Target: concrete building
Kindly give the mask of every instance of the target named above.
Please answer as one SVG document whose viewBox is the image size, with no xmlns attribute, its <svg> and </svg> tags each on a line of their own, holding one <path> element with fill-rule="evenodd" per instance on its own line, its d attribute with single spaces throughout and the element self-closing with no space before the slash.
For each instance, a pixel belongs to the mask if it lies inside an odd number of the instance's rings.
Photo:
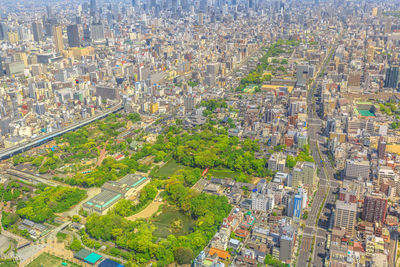
<svg viewBox="0 0 400 267">
<path fill-rule="evenodd" d="M 130 197 L 139 193 L 137 188 L 150 180 L 145 177 L 139 175 L 133 174 L 129 174 L 117 181 L 109 181 L 104 184 L 101 189 L 100 193 L 89 200 L 82 205 L 83 209 L 90 214 L 94 212 L 102 215 L 106 214 L 108 210 L 114 206 L 120 199 Z"/>
<path fill-rule="evenodd" d="M 315 163 L 309 162 L 298 162 L 294 168 L 293 167 L 292 178 L 292 187 L 297 187 L 301 184 L 307 186 L 311 186 L 311 187 L 315 186 L 318 181 L 317 180 L 317 169 L 315 165 Z"/>
<path fill-rule="evenodd" d="M 362 219 L 372 223 L 378 222 L 383 223 L 386 217 L 388 202 L 388 200 L 383 195 L 377 194 L 370 194 L 366 196 L 365 196 L 364 200 L 362 216 Z"/>
<path fill-rule="evenodd" d="M 349 159 L 346 161 L 345 174 L 346 178 L 351 179 L 356 179 L 360 177 L 363 179 L 369 179 L 370 167 L 370 162 L 365 160 L 353 160 Z"/>
<path fill-rule="evenodd" d="M 346 229 L 346 230 L 349 234 L 354 235 L 355 225 L 356 223 L 357 205 L 356 203 L 351 203 L 339 200 L 337 200 L 336 203 L 335 221 L 334 226 L 337 227 Z"/>
</svg>

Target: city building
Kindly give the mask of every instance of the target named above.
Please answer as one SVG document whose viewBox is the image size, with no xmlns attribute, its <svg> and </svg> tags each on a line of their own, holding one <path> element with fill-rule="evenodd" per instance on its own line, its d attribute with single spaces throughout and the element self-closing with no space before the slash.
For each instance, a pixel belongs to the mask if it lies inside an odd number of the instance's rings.
<svg viewBox="0 0 400 267">
<path fill-rule="evenodd" d="M 357 223 L 356 219 L 357 211 L 357 205 L 356 203 L 346 202 L 341 200 L 337 200 L 336 203 L 335 217 L 335 221 L 334 226 L 336 227 L 345 229 L 348 234 L 354 235 L 355 227 L 356 223 Z"/>
<path fill-rule="evenodd" d="M 387 198 L 379 194 L 370 194 L 366 196 L 365 196 L 364 200 L 362 216 L 362 219 L 372 223 L 378 222 L 382 223 L 385 221 L 387 210 L 388 205 L 388 201 Z"/>
<path fill-rule="evenodd" d="M 76 24 L 72 24 L 74 25 L 69 25 L 67 26 L 67 30 L 68 44 L 70 48 L 76 47 L 80 47 L 80 41 L 78 25 Z"/>
</svg>

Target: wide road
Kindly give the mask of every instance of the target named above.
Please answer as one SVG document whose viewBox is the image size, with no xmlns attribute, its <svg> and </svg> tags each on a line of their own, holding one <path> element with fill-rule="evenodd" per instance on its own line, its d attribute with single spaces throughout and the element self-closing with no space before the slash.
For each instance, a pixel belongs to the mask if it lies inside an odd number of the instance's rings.
<svg viewBox="0 0 400 267">
<path fill-rule="evenodd" d="M 333 198 L 333 192 L 331 186 L 331 180 L 333 180 L 333 167 L 327 169 L 324 165 L 328 162 L 321 145 L 325 143 L 325 138 L 322 133 L 323 126 L 320 118 L 316 115 L 314 97 L 316 87 L 320 85 L 318 79 L 320 73 L 325 71 L 326 66 L 328 65 L 332 55 L 336 49 L 336 44 L 332 44 L 321 67 L 314 77 L 314 81 L 311 83 L 307 98 L 308 110 L 308 131 L 310 150 L 314 159 L 318 169 L 319 185 L 317 190 L 305 225 L 302 242 L 299 255 L 297 261 L 297 266 L 308 266 L 309 264 L 313 266 L 323 266 L 324 259 L 326 255 L 325 247 L 329 224 L 326 223 L 330 218 L 325 219 L 325 209 L 329 203 Z M 325 196 L 327 201 L 325 202 Z"/>
</svg>

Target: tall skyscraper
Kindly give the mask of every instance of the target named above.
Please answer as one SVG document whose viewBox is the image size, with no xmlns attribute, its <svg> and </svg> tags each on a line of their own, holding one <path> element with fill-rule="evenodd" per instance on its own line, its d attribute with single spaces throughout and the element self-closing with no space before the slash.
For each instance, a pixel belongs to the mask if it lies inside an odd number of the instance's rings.
<svg viewBox="0 0 400 267">
<path fill-rule="evenodd" d="M 80 46 L 80 42 L 78 26 L 75 24 L 73 25 L 68 25 L 67 28 L 68 43 L 69 47 L 78 47 Z"/>
<path fill-rule="evenodd" d="M 33 22 L 32 25 L 32 30 L 35 43 L 36 42 L 41 42 L 43 39 L 43 28 L 41 23 L 39 22 Z"/>
<path fill-rule="evenodd" d="M 91 25 L 91 39 L 94 41 L 104 40 L 104 28 L 102 24 L 100 23 L 95 23 Z"/>
<path fill-rule="evenodd" d="M 53 34 L 54 42 L 56 49 L 57 52 L 60 52 L 64 50 L 64 45 L 62 33 L 62 27 L 60 26 L 54 26 L 53 29 Z"/>
<path fill-rule="evenodd" d="M 93 16 L 95 15 L 97 7 L 96 6 L 96 0 L 90 0 L 90 15 Z"/>
<path fill-rule="evenodd" d="M 396 88 L 398 87 L 399 77 L 399 67 L 397 66 L 392 66 L 387 69 L 385 79 L 384 87 L 389 88 Z"/>
<path fill-rule="evenodd" d="M 388 202 L 386 198 L 381 195 L 377 194 L 370 194 L 365 197 L 364 200 L 362 219 L 371 222 L 376 223 L 374 222 L 379 222 L 383 223 L 386 217 L 387 208 Z"/>
<path fill-rule="evenodd" d="M 357 207 L 357 203 L 351 203 L 339 200 L 336 201 L 336 206 L 335 227 L 344 228 L 349 233 L 353 235 L 356 222 Z"/>
<path fill-rule="evenodd" d="M 49 5 L 47 5 L 46 8 L 47 16 L 48 18 L 52 18 L 53 16 L 52 7 Z"/>
<path fill-rule="evenodd" d="M 7 26 L 4 22 L 0 22 L 0 40 L 7 40 L 8 37 L 7 34 L 8 31 Z"/>
</svg>

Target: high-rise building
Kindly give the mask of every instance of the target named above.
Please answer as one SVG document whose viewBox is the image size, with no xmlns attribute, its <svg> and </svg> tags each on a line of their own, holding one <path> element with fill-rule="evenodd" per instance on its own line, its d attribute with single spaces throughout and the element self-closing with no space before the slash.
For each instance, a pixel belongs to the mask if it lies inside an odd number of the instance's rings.
<svg viewBox="0 0 400 267">
<path fill-rule="evenodd" d="M 36 42 L 41 42 L 43 39 L 43 28 L 41 23 L 39 22 L 33 22 L 32 25 L 32 30 L 35 43 Z"/>
<path fill-rule="evenodd" d="M 309 67 L 308 65 L 298 65 L 297 68 L 297 72 L 296 76 L 297 80 L 296 85 L 300 87 L 302 87 L 306 86 L 308 77 Z"/>
<path fill-rule="evenodd" d="M 382 135 L 379 139 L 378 146 L 378 158 L 380 159 L 384 159 L 386 151 L 386 141 L 385 143 L 384 139 Z"/>
<path fill-rule="evenodd" d="M 95 23 L 91 25 L 91 37 L 92 41 L 95 41 L 104 40 L 104 28 L 102 24 L 100 23 Z"/>
<path fill-rule="evenodd" d="M 78 26 L 75 24 L 73 25 L 68 25 L 67 28 L 68 43 L 69 47 L 78 47 L 80 46 L 80 42 Z"/>
<path fill-rule="evenodd" d="M 296 194 L 294 197 L 294 203 L 293 218 L 299 220 L 301 216 L 302 210 L 302 196 L 300 194 Z"/>
<path fill-rule="evenodd" d="M 359 87 L 361 84 L 361 73 L 357 71 L 353 71 L 349 73 L 348 82 L 348 86 L 357 87 Z"/>
<path fill-rule="evenodd" d="M 296 237 L 294 233 L 294 231 L 287 231 L 287 233 L 286 233 L 280 237 L 280 248 L 279 259 L 284 262 L 285 262 L 292 259 L 293 251 L 295 243 Z"/>
<path fill-rule="evenodd" d="M 189 112 L 193 111 L 195 107 L 195 103 L 196 99 L 194 95 L 188 94 L 190 95 L 186 95 L 183 97 L 184 101 L 185 112 Z"/>
<path fill-rule="evenodd" d="M 385 79 L 384 87 L 389 88 L 396 88 L 398 87 L 399 77 L 399 67 L 397 66 L 392 66 L 387 69 Z"/>
<path fill-rule="evenodd" d="M 298 162 L 294 168 L 293 167 L 292 177 L 293 181 L 292 182 L 292 187 L 296 187 L 300 185 L 301 184 L 313 187 L 317 182 L 317 167 L 316 169 L 315 163 L 309 162 Z"/>
<path fill-rule="evenodd" d="M 47 16 L 48 18 L 52 18 L 53 16 L 52 7 L 49 5 L 47 5 L 46 8 Z"/>
<path fill-rule="evenodd" d="M 95 15 L 97 9 L 96 4 L 96 0 L 90 0 L 90 15 L 93 16 Z"/>
<path fill-rule="evenodd" d="M 0 40 L 7 40 L 8 36 L 7 33 L 8 31 L 7 26 L 4 22 L 0 22 Z"/>
<path fill-rule="evenodd" d="M 258 211 L 262 211 L 266 212 L 267 211 L 271 212 L 273 209 L 275 205 L 275 200 L 273 194 L 268 194 L 267 191 L 266 184 L 266 180 L 262 179 L 257 185 L 257 188 L 253 190 L 251 197 L 252 201 L 252 210 Z"/>
<path fill-rule="evenodd" d="M 60 52 L 64 50 L 64 45 L 62 31 L 62 27 L 60 26 L 54 26 L 53 29 L 53 36 L 54 42 L 56 49 L 57 52 Z"/>
<path fill-rule="evenodd" d="M 387 208 L 388 202 L 386 198 L 382 195 L 378 194 L 370 194 L 366 196 L 365 195 L 364 201 L 362 217 L 362 219 L 371 222 L 376 223 L 374 222 L 379 222 L 383 223 L 386 217 Z"/>
<path fill-rule="evenodd" d="M 357 207 L 357 203 L 352 203 L 339 200 L 337 200 L 336 203 L 335 221 L 334 226 L 337 227 L 346 229 L 346 232 L 350 233 L 352 235 L 354 234 L 354 230 L 356 222 Z"/>
</svg>

